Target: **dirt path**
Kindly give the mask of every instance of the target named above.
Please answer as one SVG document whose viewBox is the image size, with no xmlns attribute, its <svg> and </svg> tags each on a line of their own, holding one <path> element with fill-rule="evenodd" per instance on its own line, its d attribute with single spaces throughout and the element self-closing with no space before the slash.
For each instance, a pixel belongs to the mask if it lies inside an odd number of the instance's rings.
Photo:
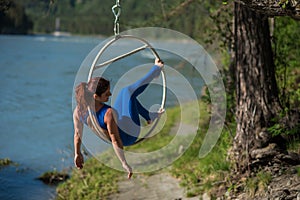
<svg viewBox="0 0 300 200">
<path fill-rule="evenodd" d="M 119 192 L 109 197 L 110 200 L 199 200 L 199 197 L 188 198 L 187 199 L 185 189 L 179 186 L 179 181 L 170 175 L 166 172 L 161 173 L 150 176 L 146 176 L 141 174 L 134 174 L 134 177 L 130 180 L 125 179 L 119 182 L 118 187 Z M 177 122 L 174 127 L 173 126 L 169 134 L 180 133 L 193 133 L 194 127 L 185 124 L 181 124 L 181 131 L 179 131 L 179 125 Z"/>
<path fill-rule="evenodd" d="M 108 199 L 115 200 L 198 200 L 200 197 L 186 198 L 185 192 L 183 188 L 179 186 L 178 180 L 177 180 L 166 173 L 156 174 L 151 176 L 137 175 L 131 180 L 124 180 L 119 182 L 119 193 L 113 195 Z"/>
</svg>

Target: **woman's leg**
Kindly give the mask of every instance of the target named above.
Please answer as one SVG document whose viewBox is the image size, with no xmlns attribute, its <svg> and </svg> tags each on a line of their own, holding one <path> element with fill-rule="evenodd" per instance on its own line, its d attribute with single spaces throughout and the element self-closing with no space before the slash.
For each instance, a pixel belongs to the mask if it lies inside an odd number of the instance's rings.
<svg viewBox="0 0 300 200">
<path fill-rule="evenodd" d="M 124 117 L 122 116 L 131 117 L 133 114 L 134 118 L 138 112 L 133 112 L 138 109 L 138 107 L 136 101 L 137 96 L 143 92 L 147 87 L 152 80 L 160 74 L 161 70 L 161 68 L 155 65 L 151 69 L 146 75 L 134 83 L 122 89 L 118 95 L 114 104 L 114 107 L 118 113 L 119 117 L 120 118 Z"/>
<path fill-rule="evenodd" d="M 145 108 L 143 106 L 137 99 L 136 102 L 136 103 L 139 115 L 141 115 L 144 119 L 148 121 L 152 121 L 156 119 L 158 117 L 158 113 L 157 111 L 155 112 L 151 112 Z"/>
<path fill-rule="evenodd" d="M 151 69 L 145 76 L 129 86 L 128 85 L 128 90 L 132 92 L 130 99 L 130 103 L 129 106 L 131 117 L 135 123 L 139 126 L 140 126 L 140 124 L 139 115 L 140 115 L 148 121 L 149 120 L 151 120 L 149 111 L 143 107 L 137 99 L 137 96 L 141 94 L 147 87 L 152 80 L 160 74 L 161 70 L 161 68 L 155 65 Z"/>
<path fill-rule="evenodd" d="M 147 87 L 152 80 L 160 74 L 161 68 L 157 66 L 153 66 L 149 72 L 143 77 L 134 83 L 122 89 L 118 95 L 115 102 L 114 107 L 118 114 L 118 125 L 122 132 L 137 138 L 139 134 L 140 128 L 140 124 L 139 115 L 140 113 L 143 117 L 147 114 L 149 119 L 149 112 L 145 110 L 137 100 L 137 96 L 143 92 Z M 125 143 L 128 141 L 122 141 Z M 121 138 L 126 138 L 125 136 Z"/>
<path fill-rule="evenodd" d="M 128 86 L 129 91 L 133 94 L 132 95 L 138 96 L 140 94 L 145 90 L 148 85 L 155 77 L 159 76 L 160 72 L 161 72 L 161 68 L 155 65 L 154 65 L 148 73 L 143 77 L 134 83 Z"/>
</svg>

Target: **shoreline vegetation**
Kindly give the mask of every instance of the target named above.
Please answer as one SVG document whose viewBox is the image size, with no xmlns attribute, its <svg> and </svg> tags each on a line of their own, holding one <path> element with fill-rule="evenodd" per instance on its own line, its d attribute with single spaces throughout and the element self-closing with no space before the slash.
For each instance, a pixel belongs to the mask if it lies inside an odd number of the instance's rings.
<svg viewBox="0 0 300 200">
<path fill-rule="evenodd" d="M 0 171 L 1 169 L 2 168 L 7 166 L 16 165 L 18 164 L 14 162 L 8 158 L 0 158 Z"/>
<path fill-rule="evenodd" d="M 161 170 L 149 173 L 142 173 L 145 175 L 152 176 L 150 175 L 166 172 L 170 174 L 178 180 L 180 180 L 180 185 L 185 188 L 187 197 L 191 197 L 199 195 L 203 193 L 208 189 L 211 188 L 214 182 L 222 181 L 230 169 L 230 165 L 228 161 L 226 161 L 226 153 L 230 144 L 230 137 L 228 131 L 223 131 L 223 135 L 216 146 L 209 155 L 202 159 L 198 159 L 198 153 L 208 125 L 210 120 L 209 113 L 209 106 L 203 102 L 199 102 L 201 119 L 199 126 L 199 130 L 192 144 L 180 158 L 174 162 L 171 166 Z M 74 199 L 78 198 L 83 199 L 104 199 L 113 194 L 118 192 L 117 182 L 122 179 L 125 174 L 116 170 L 110 168 L 101 163 L 95 158 L 90 157 L 86 160 L 84 168 L 81 170 L 73 169 L 70 179 L 63 183 L 58 185 L 57 190 L 57 199 Z M 180 119 L 180 108 L 177 107 L 166 109 L 168 119 L 162 132 L 136 146 L 127 147 L 127 150 L 136 150 L 149 152 L 167 144 L 171 137 L 172 140 L 170 131 L 177 123 L 176 119 Z"/>
<path fill-rule="evenodd" d="M 70 177 L 68 173 L 63 171 L 62 172 L 54 171 L 49 171 L 42 174 L 42 175 L 37 178 L 39 180 L 48 185 L 53 185 L 55 186 L 62 182 L 66 181 Z"/>
<path fill-rule="evenodd" d="M 232 197 L 239 197 L 243 199 L 259 199 L 263 197 L 268 197 L 268 187 L 273 187 L 274 190 L 279 190 L 289 184 L 295 186 L 288 191 L 296 195 L 295 190 L 300 188 L 295 183 L 300 180 L 300 165 L 291 167 L 284 164 L 279 164 L 276 166 L 268 166 L 267 169 L 261 169 L 247 177 L 240 178 L 243 180 L 235 184 L 235 178 L 232 172 L 232 166 L 227 156 L 233 138 L 231 134 L 235 129 L 235 124 L 227 125 L 213 150 L 205 157 L 201 159 L 198 156 L 199 151 L 209 123 L 210 117 L 209 105 L 203 101 L 199 101 L 201 119 L 200 119 L 198 132 L 193 142 L 183 155 L 170 166 L 161 170 L 148 173 L 143 173 L 142 175 L 149 176 L 167 173 L 174 177 L 185 190 L 185 197 L 189 198 L 194 197 L 209 196 L 213 198 L 222 197 L 226 199 Z M 110 168 L 101 163 L 96 158 L 88 157 L 82 170 L 73 169 L 69 179 L 57 185 L 57 199 L 61 200 L 66 199 L 106 199 L 118 193 L 118 182 L 124 179 L 125 173 Z M 170 132 L 176 124 L 180 114 L 179 107 L 173 107 L 166 110 L 169 119 L 161 133 L 157 134 L 152 138 L 137 146 L 127 147 L 127 150 L 136 150 L 149 152 L 156 149 L 160 146 L 164 146 L 170 139 Z M 297 148 L 291 150 L 296 152 Z M 291 180 L 288 184 L 286 180 Z M 133 176 L 141 176 L 137 174 Z"/>
<path fill-rule="evenodd" d="M 114 16 L 111 10 L 113 3 L 109 0 L 102 0 L 101 2 L 96 0 L 84 1 L 67 0 L 57 1 L 42 1 L 34 3 L 30 0 L 16 1 L 18 0 L 4 0 L 0 8 L 0 13 L 4 13 L 1 19 L 4 23 L 0 27 L 0 34 L 34 34 L 38 33 L 58 35 L 98 35 L 107 37 L 113 35 Z M 136 1 L 138 0 L 122 4 L 122 14 L 120 18 L 121 31 L 128 30 L 140 27 L 154 27 L 156 26 L 169 28 L 186 34 L 193 38 L 199 37 L 199 35 L 205 34 L 205 29 L 209 27 L 212 22 L 208 12 L 199 12 L 199 9 L 214 9 L 214 4 L 203 5 L 200 3 L 188 6 L 189 11 L 189 15 L 183 15 L 183 17 L 172 18 L 172 20 L 168 22 L 158 18 L 157 14 L 157 10 L 161 10 L 160 2 L 150 3 L 146 1 Z M 165 7 L 167 13 L 172 8 Z M 166 4 L 175 3 L 169 0 Z M 147 7 L 147 12 L 144 11 Z M 200 22 L 195 24 L 195 21 Z"/>
</svg>

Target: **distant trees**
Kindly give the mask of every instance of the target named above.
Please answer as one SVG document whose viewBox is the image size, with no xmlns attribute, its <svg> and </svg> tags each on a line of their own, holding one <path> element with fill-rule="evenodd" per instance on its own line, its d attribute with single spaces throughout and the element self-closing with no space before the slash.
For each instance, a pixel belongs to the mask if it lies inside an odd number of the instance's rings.
<svg viewBox="0 0 300 200">
<path fill-rule="evenodd" d="M 3 34 L 25 34 L 29 33 L 32 29 L 33 25 L 32 21 L 28 18 L 23 7 L 19 4 L 11 0 L 0 0 L 0 33 Z"/>
<path fill-rule="evenodd" d="M 300 69 L 299 65 L 300 61 L 300 53 L 299 49 L 300 45 L 300 20 L 297 21 L 290 17 L 278 17 L 274 19 L 273 27 L 273 31 L 272 36 L 274 53 L 275 58 L 276 72 L 276 77 L 280 91 L 279 96 L 283 105 L 285 105 L 287 109 L 295 109 L 299 108 L 300 100 Z"/>
<path fill-rule="evenodd" d="M 33 32 L 52 33 L 55 28 L 55 19 L 60 17 L 60 30 L 77 34 L 87 34 L 112 35 L 113 31 L 114 17 L 111 8 L 115 3 L 115 1 L 109 0 L 36 0 L 15 0 L 24 6 L 29 17 L 34 23 Z M 147 26 L 156 26 L 170 28 L 184 33 L 193 37 L 197 37 L 202 33 L 206 31 L 209 24 L 209 5 L 205 1 L 193 0 L 188 0 L 186 3 L 181 0 L 157 0 L 149 1 L 131 0 L 121 1 L 120 31 L 128 30 L 128 29 Z M 183 10 L 179 8 L 181 4 L 184 4 Z"/>
</svg>

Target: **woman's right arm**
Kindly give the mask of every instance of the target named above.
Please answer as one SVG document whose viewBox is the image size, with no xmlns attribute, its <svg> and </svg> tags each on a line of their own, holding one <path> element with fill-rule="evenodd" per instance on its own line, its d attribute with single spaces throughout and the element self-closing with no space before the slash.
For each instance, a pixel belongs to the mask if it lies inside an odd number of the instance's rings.
<svg viewBox="0 0 300 200">
<path fill-rule="evenodd" d="M 79 169 L 82 169 L 84 161 L 83 156 L 81 153 L 81 141 L 83 130 L 83 125 L 81 121 L 80 122 L 77 110 L 77 107 L 76 107 L 73 114 L 74 132 L 74 162 L 75 166 Z"/>
</svg>

